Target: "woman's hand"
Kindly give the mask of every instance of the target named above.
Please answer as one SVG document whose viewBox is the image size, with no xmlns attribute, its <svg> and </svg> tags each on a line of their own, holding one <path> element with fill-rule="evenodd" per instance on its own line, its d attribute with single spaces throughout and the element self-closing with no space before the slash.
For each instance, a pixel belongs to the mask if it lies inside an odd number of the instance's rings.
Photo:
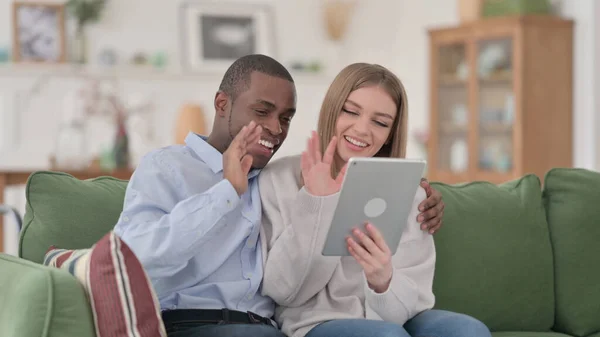
<svg viewBox="0 0 600 337">
<path fill-rule="evenodd" d="M 366 233 L 357 228 L 353 230 L 354 237 L 348 237 L 347 242 L 348 250 L 355 259 L 362 267 L 365 273 L 368 284 L 371 289 L 377 293 L 381 293 L 386 292 L 392 279 L 393 269 L 391 251 L 383 238 L 380 231 L 376 227 L 369 223 L 365 225 Z"/>
<path fill-rule="evenodd" d="M 334 180 L 331 175 L 331 167 L 338 139 L 334 136 L 328 146 L 323 156 L 321 157 L 319 139 L 317 133 L 313 131 L 311 137 L 308 141 L 306 150 L 302 153 L 301 160 L 301 165 L 302 175 L 304 182 L 304 186 L 309 193 L 316 196 L 327 196 L 339 192 L 345 174 L 346 164 Z"/>
</svg>

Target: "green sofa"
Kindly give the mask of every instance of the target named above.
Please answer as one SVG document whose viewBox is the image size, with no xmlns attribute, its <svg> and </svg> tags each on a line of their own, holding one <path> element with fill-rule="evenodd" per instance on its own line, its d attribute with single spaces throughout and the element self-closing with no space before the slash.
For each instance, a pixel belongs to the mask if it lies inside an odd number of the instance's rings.
<svg viewBox="0 0 600 337">
<path fill-rule="evenodd" d="M 436 307 L 469 314 L 480 319 L 490 327 L 496 337 L 519 337 L 600 336 L 600 173 L 579 169 L 554 169 L 547 173 L 542 188 L 539 177 L 531 175 L 497 186 L 482 181 L 460 185 L 433 184 L 442 193 L 446 204 L 443 229 L 435 236 L 438 257 L 434 288 L 437 298 Z M 83 182 L 63 173 L 38 172 L 30 176 L 26 189 L 27 201 L 24 225 L 20 238 L 19 257 L 0 254 L 0 337 L 37 337 L 44 336 L 77 337 L 94 336 L 93 320 L 82 288 L 74 277 L 65 271 L 39 265 L 49 245 L 73 249 L 90 247 L 114 226 L 121 210 L 127 182 L 106 177 Z"/>
</svg>

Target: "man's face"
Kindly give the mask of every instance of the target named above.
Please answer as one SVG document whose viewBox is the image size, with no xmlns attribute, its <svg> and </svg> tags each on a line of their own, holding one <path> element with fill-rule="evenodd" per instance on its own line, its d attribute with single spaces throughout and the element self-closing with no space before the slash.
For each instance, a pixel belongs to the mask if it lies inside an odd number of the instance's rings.
<svg viewBox="0 0 600 337">
<path fill-rule="evenodd" d="M 253 120 L 264 129 L 261 138 L 258 143 L 248 145 L 248 152 L 253 158 L 252 168 L 264 168 L 274 154 L 280 147 L 287 136 L 290 124 L 296 110 L 296 94 L 294 84 L 284 79 L 257 72 L 252 72 L 249 89 L 239 94 L 230 109 L 229 132 L 233 137 L 246 125 Z"/>
</svg>

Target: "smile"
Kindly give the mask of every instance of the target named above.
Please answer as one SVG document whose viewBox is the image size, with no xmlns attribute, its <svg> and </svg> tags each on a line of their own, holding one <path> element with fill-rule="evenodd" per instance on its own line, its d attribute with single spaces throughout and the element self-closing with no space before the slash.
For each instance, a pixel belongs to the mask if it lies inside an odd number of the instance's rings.
<svg viewBox="0 0 600 337">
<path fill-rule="evenodd" d="M 274 144 L 266 140 L 261 139 L 261 140 L 258 141 L 259 144 L 269 149 L 273 149 L 274 148 Z"/>
<path fill-rule="evenodd" d="M 348 136 L 344 136 L 345 140 L 354 145 L 361 148 L 365 148 L 370 145 L 369 144 Z"/>
<path fill-rule="evenodd" d="M 276 144 L 273 142 L 265 139 L 261 139 L 257 142 L 257 146 L 255 148 L 257 152 L 254 154 L 257 154 L 269 157 L 272 156 L 275 151 Z"/>
</svg>

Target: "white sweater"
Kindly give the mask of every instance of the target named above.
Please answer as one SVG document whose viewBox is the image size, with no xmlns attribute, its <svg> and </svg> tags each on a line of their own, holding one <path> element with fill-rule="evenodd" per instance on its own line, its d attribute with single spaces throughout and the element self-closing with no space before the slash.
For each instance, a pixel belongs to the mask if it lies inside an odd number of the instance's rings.
<svg viewBox="0 0 600 337">
<path fill-rule="evenodd" d="M 318 324 L 329 320 L 360 318 L 384 320 L 402 325 L 417 314 L 433 307 L 435 299 L 432 290 L 435 262 L 435 248 L 432 236 L 421 230 L 416 220 L 418 213 L 418 204 L 425 199 L 425 191 L 419 186 L 408 222 L 397 251 L 393 258 L 394 270 L 390 286 L 386 292 L 378 295 L 368 287 L 362 268 L 352 257 L 328 257 L 320 255 L 338 199 L 338 194 L 324 197 L 311 196 L 301 185 L 300 156 L 292 156 L 279 159 L 269 164 L 260 174 L 259 185 L 263 210 L 263 225 L 261 238 L 266 256 L 263 292 L 278 304 L 275 317 L 283 332 L 291 337 L 301 337 Z"/>
</svg>

